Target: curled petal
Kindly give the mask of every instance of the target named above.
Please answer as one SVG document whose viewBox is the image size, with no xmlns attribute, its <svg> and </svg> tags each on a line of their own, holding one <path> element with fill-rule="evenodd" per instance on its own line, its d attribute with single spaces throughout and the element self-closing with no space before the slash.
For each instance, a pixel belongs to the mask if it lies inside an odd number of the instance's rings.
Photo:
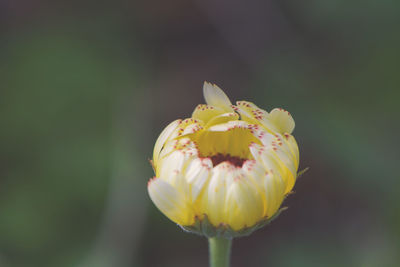
<svg viewBox="0 0 400 267">
<path fill-rule="evenodd" d="M 226 198 L 226 204 L 227 216 L 226 220 L 228 224 L 234 230 L 238 230 L 255 225 L 263 217 L 264 209 L 264 202 L 260 194 L 260 192 L 254 184 L 241 173 L 235 175 L 233 184 L 229 187 Z"/>
<path fill-rule="evenodd" d="M 185 152 L 185 150 L 176 150 L 171 153 L 168 157 L 163 158 L 156 173 L 157 177 L 161 177 L 169 182 L 170 184 L 174 185 L 178 182 L 175 180 L 178 176 L 176 175 L 184 173 L 186 168 L 191 161 L 191 160 L 195 158 L 195 155 Z"/>
<path fill-rule="evenodd" d="M 299 163 L 299 149 L 296 141 L 294 137 L 291 135 L 287 133 L 285 133 L 284 136 L 284 141 L 287 145 L 293 156 L 295 162 L 296 168 L 297 170 Z"/>
<path fill-rule="evenodd" d="M 263 203 L 264 203 L 263 216 L 266 216 L 266 211 L 267 205 L 266 201 L 265 182 L 266 176 L 268 172 L 262 165 L 255 160 L 247 160 L 243 165 L 242 169 L 246 177 L 252 181 L 256 186 L 261 196 Z"/>
<path fill-rule="evenodd" d="M 254 104 L 250 102 L 244 101 L 237 101 L 236 105 L 234 108 L 236 112 L 240 114 L 242 120 L 244 120 L 252 124 L 258 125 L 262 125 L 263 128 L 267 131 L 271 133 L 278 131 L 278 128 L 267 118 L 269 118 L 269 114 L 265 110 L 261 109 Z"/>
<path fill-rule="evenodd" d="M 229 113 L 225 113 L 215 117 L 208 121 L 205 127 L 206 128 L 210 127 L 214 125 L 226 123 L 226 122 L 238 120 L 239 116 L 237 113 L 233 112 Z"/>
<path fill-rule="evenodd" d="M 202 121 L 205 125 L 209 121 L 215 117 L 225 113 L 227 112 L 222 109 L 221 108 L 203 104 L 199 104 L 195 109 L 192 114 L 192 118 Z"/>
<path fill-rule="evenodd" d="M 217 86 L 207 82 L 205 82 L 203 88 L 203 92 L 205 100 L 208 105 L 218 107 L 226 111 L 227 112 L 232 112 L 231 103 L 229 99 L 225 93 Z"/>
<path fill-rule="evenodd" d="M 194 216 L 193 211 L 189 204 L 186 200 L 182 193 L 177 190 L 167 182 L 159 178 L 155 178 L 150 180 L 148 184 L 148 190 L 150 197 L 159 210 L 160 210 L 171 220 L 179 224 L 184 225 L 190 225 L 194 223 Z"/>
<path fill-rule="evenodd" d="M 285 196 L 285 190 L 286 186 L 279 172 L 277 173 L 273 172 L 269 172 L 265 179 L 265 183 L 264 185 L 266 194 L 267 202 L 266 216 L 269 218 L 273 216 L 278 210 L 282 203 Z"/>
<path fill-rule="evenodd" d="M 201 209 L 206 215 L 207 213 L 208 218 L 213 225 L 217 226 L 221 224 L 225 224 L 226 222 L 227 209 L 225 204 L 227 191 L 233 181 L 234 175 L 234 167 L 228 163 L 225 162 L 220 164 L 213 169 L 207 189 L 204 193 L 202 200 L 202 204 Z"/>
<path fill-rule="evenodd" d="M 292 133 L 293 130 L 295 126 L 295 123 L 290 113 L 280 108 L 274 108 L 269 114 L 268 118 L 277 128 L 278 132 L 282 134 L 285 133 Z"/>
<path fill-rule="evenodd" d="M 208 158 L 198 158 L 193 160 L 187 168 L 185 175 L 187 183 L 191 186 L 190 190 L 191 198 L 192 203 L 195 203 L 200 194 L 203 190 L 205 186 L 209 179 L 212 167 L 212 161 Z"/>
<path fill-rule="evenodd" d="M 246 159 L 250 156 L 248 146 L 251 142 L 259 143 L 260 141 L 253 135 L 246 122 L 242 121 L 230 121 L 226 123 L 215 125 L 195 136 L 195 141 L 202 156 L 210 156 L 220 154 L 234 156 L 244 159 Z"/>
<path fill-rule="evenodd" d="M 153 152 L 153 164 L 156 164 L 158 161 L 159 155 L 165 143 L 170 137 L 172 133 L 176 130 L 181 122 L 181 120 L 176 120 L 171 123 L 162 131 L 155 144 L 155 146 Z"/>
</svg>

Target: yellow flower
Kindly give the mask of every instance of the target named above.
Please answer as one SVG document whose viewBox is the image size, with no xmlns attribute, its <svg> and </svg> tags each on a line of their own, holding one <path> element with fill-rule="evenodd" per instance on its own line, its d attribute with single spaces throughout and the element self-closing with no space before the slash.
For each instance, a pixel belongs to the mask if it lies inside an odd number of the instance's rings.
<svg viewBox="0 0 400 267">
<path fill-rule="evenodd" d="M 205 233 L 205 227 L 217 229 L 230 229 L 236 232 L 254 228 L 277 214 L 285 197 L 292 189 L 296 180 L 299 161 L 299 153 L 297 144 L 292 134 L 295 124 L 290 113 L 282 109 L 274 109 L 269 113 L 250 102 L 238 101 L 234 106 L 220 88 L 206 82 L 203 89 L 207 105 L 201 104 L 196 107 L 191 118 L 174 121 L 165 128 L 156 142 L 153 153 L 153 166 L 156 176 L 148 182 L 148 192 L 155 205 L 171 220 L 187 229 Z M 208 225 L 200 224 L 205 221 Z"/>
</svg>

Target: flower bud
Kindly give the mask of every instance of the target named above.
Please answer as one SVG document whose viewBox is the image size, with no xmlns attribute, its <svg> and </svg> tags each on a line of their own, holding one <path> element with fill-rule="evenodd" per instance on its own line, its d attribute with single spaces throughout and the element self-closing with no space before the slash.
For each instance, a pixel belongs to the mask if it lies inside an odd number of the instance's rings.
<svg viewBox="0 0 400 267">
<path fill-rule="evenodd" d="M 148 182 L 148 192 L 155 205 L 171 220 L 180 225 L 183 229 L 210 237 L 219 236 L 229 238 L 248 234 L 268 223 L 282 211 L 281 205 L 286 195 L 291 192 L 296 180 L 299 161 L 299 153 L 297 144 L 292 134 L 295 124 L 290 113 L 282 109 L 274 109 L 269 113 L 246 101 L 239 101 L 233 106 L 229 99 L 218 86 L 204 83 L 204 96 L 207 104 L 201 104 L 196 107 L 191 118 L 173 121 L 163 130 L 155 144 L 152 161 L 156 176 Z"/>
</svg>

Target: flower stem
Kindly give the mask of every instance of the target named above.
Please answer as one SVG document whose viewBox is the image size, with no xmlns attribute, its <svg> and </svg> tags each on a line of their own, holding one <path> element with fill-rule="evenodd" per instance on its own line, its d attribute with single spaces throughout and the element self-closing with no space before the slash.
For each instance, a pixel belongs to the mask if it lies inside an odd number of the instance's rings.
<svg viewBox="0 0 400 267">
<path fill-rule="evenodd" d="M 230 258 L 232 242 L 232 239 L 213 237 L 214 238 L 209 238 L 209 245 L 210 263 L 210 267 L 229 267 L 230 265 Z"/>
</svg>

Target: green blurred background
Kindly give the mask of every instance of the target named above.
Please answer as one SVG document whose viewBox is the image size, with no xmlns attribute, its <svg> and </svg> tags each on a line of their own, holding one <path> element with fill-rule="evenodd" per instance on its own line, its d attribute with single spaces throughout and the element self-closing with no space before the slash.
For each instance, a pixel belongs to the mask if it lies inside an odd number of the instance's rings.
<svg viewBox="0 0 400 267">
<path fill-rule="evenodd" d="M 197 103 L 203 103 L 202 86 L 204 80 L 217 83 L 233 100 L 249 100 L 268 110 L 278 106 L 290 110 L 296 122 L 295 136 L 300 146 L 301 168 L 309 166 L 310 170 L 298 180 L 294 193 L 284 203 L 290 208 L 270 225 L 250 236 L 233 241 L 233 266 L 400 266 L 400 177 L 399 172 L 400 156 L 398 143 L 400 86 L 400 2 L 391 0 L 373 1 L 293 1 L 251 0 L 96 1 L 2 0 L 0 7 L 0 267 L 55 267 L 208 266 L 207 243 L 203 238 L 183 232 L 157 210 L 148 197 L 146 183 L 153 173 L 148 161 L 156 138 L 163 128 L 173 119 L 189 117 Z"/>
</svg>

